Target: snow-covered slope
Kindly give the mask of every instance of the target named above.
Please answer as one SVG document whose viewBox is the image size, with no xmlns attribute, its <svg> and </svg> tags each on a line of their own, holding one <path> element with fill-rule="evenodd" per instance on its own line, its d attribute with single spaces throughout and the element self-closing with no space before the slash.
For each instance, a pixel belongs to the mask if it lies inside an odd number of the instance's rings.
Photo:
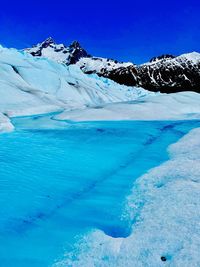
<svg viewBox="0 0 200 267">
<path fill-rule="evenodd" d="M 132 66 L 134 64 L 129 62 L 127 63 L 119 62 L 115 60 L 97 57 L 92 57 L 86 58 L 82 57 L 77 63 L 77 67 L 78 65 L 82 70 L 85 73 L 91 74 L 92 73 L 96 73 L 101 76 L 101 75 L 103 76 L 105 72 L 114 70 L 119 68 L 124 67 Z"/>
<path fill-rule="evenodd" d="M 41 57 L 46 57 L 61 63 L 70 64 L 75 64 L 80 58 L 85 57 L 89 57 L 88 53 L 83 49 L 77 41 L 75 41 L 70 45 L 68 47 L 63 44 L 56 44 L 54 40 L 50 37 L 41 43 L 39 43 L 31 48 L 27 48 L 23 50 L 27 52 L 34 56 Z"/>
<path fill-rule="evenodd" d="M 159 57 L 154 58 L 147 63 L 141 65 L 135 66 L 122 67 L 110 71 L 106 71 L 102 76 L 107 77 L 121 84 L 132 86 L 141 86 L 151 91 L 159 91 L 169 93 L 181 91 L 186 91 L 190 90 L 200 92 L 200 53 L 193 52 L 176 57 L 169 55 L 163 55 Z"/>
<path fill-rule="evenodd" d="M 99 57 L 93 57 L 88 54 L 85 49 L 82 48 L 78 41 L 74 41 L 71 45 L 67 46 L 63 44 L 56 44 L 54 40 L 50 37 L 43 42 L 36 45 L 31 48 L 23 49 L 28 53 L 34 56 L 39 57 L 45 57 L 68 65 L 77 63 L 77 65 L 81 68 L 83 72 L 89 74 L 96 73 L 103 76 L 105 71 L 111 71 L 117 69 L 121 67 L 127 67 L 134 64 L 130 63 L 125 63 L 119 62 L 115 60 Z"/>
<path fill-rule="evenodd" d="M 68 110 L 78 108 L 82 109 L 89 106 L 97 106 L 105 103 L 126 101 L 135 99 L 147 93 L 145 90 L 137 88 L 122 86 L 110 80 L 93 75 L 89 76 L 85 74 L 75 65 L 66 66 L 65 64 L 61 64 L 46 58 L 38 57 L 34 57 L 24 52 L 13 49 L 8 49 L 0 47 L 0 52 L 0 108 L 0 112 L 11 116 L 36 114 L 61 110 L 66 109 Z M 3 121 L 5 118 L 3 115 Z"/>
</svg>

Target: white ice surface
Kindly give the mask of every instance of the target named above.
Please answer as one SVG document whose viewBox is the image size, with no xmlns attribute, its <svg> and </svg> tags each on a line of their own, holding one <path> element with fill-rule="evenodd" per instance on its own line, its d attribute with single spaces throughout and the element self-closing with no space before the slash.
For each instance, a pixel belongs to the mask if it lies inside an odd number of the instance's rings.
<svg viewBox="0 0 200 267">
<path fill-rule="evenodd" d="M 58 115 L 54 117 L 61 120 L 86 121 L 111 120 L 177 120 L 200 119 L 200 94 L 193 92 L 179 92 L 181 93 L 167 94 L 161 94 L 147 95 L 137 100 L 131 102 L 117 103 L 106 104 L 98 107 L 99 108 L 90 108 L 82 110 L 65 111 Z"/>
<path fill-rule="evenodd" d="M 4 131 L 8 132 L 13 130 L 14 128 L 10 121 L 8 117 L 1 113 L 0 114 L 0 133 L 2 132 L 6 132 Z"/>
<path fill-rule="evenodd" d="M 65 111 L 61 114 L 54 117 L 57 119 L 62 120 L 87 121 L 102 120 L 155 120 L 198 119 L 200 116 L 200 95 L 193 92 L 185 92 L 167 95 L 151 93 L 141 88 L 123 86 L 112 81 L 95 75 L 86 75 L 76 65 L 67 66 L 50 59 L 34 57 L 21 51 L 0 47 L 0 113 L 6 114 L 9 117 L 25 115 L 31 115 L 59 111 Z M 194 60 L 198 59 L 198 53 L 184 55 Z M 0 119 L 1 124 L 0 131 L 7 130 L 8 124 L 5 128 L 5 122 Z M 108 62 L 101 61 L 103 64 Z M 1 115 L 2 119 L 5 116 Z"/>
<path fill-rule="evenodd" d="M 47 58 L 36 58 L 24 52 L 13 49 L 0 48 L 0 112 L 8 115 L 9 116 L 31 115 L 41 113 L 46 113 L 65 109 L 69 110 L 78 108 L 81 109 L 88 107 L 101 105 L 106 103 L 126 101 L 137 99 L 139 97 L 150 93 L 141 88 L 122 86 L 110 80 L 104 78 L 100 78 L 96 75 L 88 76 L 81 71 L 78 66 L 68 66 L 56 62 Z M 3 131 L 3 125 L 1 122 L 1 128 Z"/>
<path fill-rule="evenodd" d="M 67 254 L 68 261 L 64 259 L 56 265 L 59 266 L 86 266 L 138 266 L 200 266 L 199 254 L 200 238 L 200 219 L 199 215 L 200 207 L 199 195 L 200 169 L 200 129 L 195 129 L 176 144 L 171 146 L 169 150 L 171 159 L 138 179 L 131 195 L 127 201 L 127 214 L 133 222 L 133 232 L 129 237 L 116 239 L 110 237 L 99 231 L 95 231 L 84 238 L 78 247 L 79 255 L 77 261 L 71 261 Z M 90 120 L 157 120 L 200 119 L 200 95 L 193 92 L 185 92 L 168 95 L 162 94 L 151 94 L 140 88 L 133 88 L 119 85 L 107 79 L 101 78 L 95 75 L 87 76 L 76 66 L 68 67 L 50 60 L 42 58 L 36 58 L 13 49 L 0 48 L 0 131 L 12 131 L 13 127 L 9 120 L 9 116 L 28 115 L 64 110 L 66 111 L 54 117 L 61 120 L 85 121 Z M 164 264 L 161 260 L 161 256 L 165 256 L 167 260 Z"/>
<path fill-rule="evenodd" d="M 134 186 L 131 194 L 127 200 L 127 207 L 126 214 L 133 223 L 131 236 L 124 238 L 113 238 L 106 235 L 100 231 L 94 231 L 83 238 L 77 246 L 77 249 L 70 254 L 65 255 L 63 260 L 57 262 L 54 267 L 68 266 L 79 267 L 87 266 L 88 267 L 120 267 L 124 266 L 129 267 L 153 267 L 167 266 L 186 267 L 191 266 L 196 267 L 200 266 L 199 248 L 200 244 L 200 200 L 199 196 L 200 188 L 200 128 L 196 128 L 184 137 L 178 142 L 169 147 L 169 151 L 170 159 L 162 165 L 151 170 L 146 174 L 138 179 Z M 160 257 L 166 257 L 166 262 L 162 261 Z"/>
</svg>

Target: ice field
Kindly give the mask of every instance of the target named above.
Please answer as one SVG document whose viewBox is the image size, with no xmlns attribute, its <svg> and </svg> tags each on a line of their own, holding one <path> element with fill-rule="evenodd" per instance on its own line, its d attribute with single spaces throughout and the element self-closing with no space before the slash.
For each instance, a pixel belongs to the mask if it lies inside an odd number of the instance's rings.
<svg viewBox="0 0 200 267">
<path fill-rule="evenodd" d="M 200 121 L 153 121 L 86 122 L 82 123 L 59 122 L 52 120 L 52 115 L 44 117 L 40 116 L 14 118 L 12 122 L 16 128 L 15 132 L 0 134 L 1 147 L 0 154 L 0 240 L 1 244 L 0 257 L 1 266 L 5 267 L 50 266 L 117 266 L 116 262 L 112 264 L 112 257 L 101 256 L 99 263 L 83 261 L 96 246 L 94 237 L 93 244 L 82 259 L 78 244 L 82 240 L 92 232 L 99 231 L 112 240 L 128 239 L 132 234 L 134 221 L 131 217 L 131 212 L 127 208 L 128 202 L 137 179 L 149 170 L 168 160 L 167 148 L 171 144 L 176 142 L 192 129 L 200 126 Z M 45 127 L 44 120 L 48 122 Z M 143 193 L 141 188 L 141 198 Z M 92 260 L 93 256 L 88 258 Z"/>
</svg>

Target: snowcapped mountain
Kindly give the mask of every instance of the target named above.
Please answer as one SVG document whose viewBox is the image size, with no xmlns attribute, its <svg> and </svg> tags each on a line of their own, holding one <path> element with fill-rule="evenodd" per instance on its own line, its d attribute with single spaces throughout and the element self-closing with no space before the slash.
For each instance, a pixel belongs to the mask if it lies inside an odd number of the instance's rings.
<svg viewBox="0 0 200 267">
<path fill-rule="evenodd" d="M 165 59 L 172 59 L 176 57 L 173 55 L 167 54 L 165 54 L 160 56 L 154 57 L 149 61 L 151 62 L 155 62 Z"/>
<path fill-rule="evenodd" d="M 171 118 L 176 117 L 185 119 L 182 113 L 187 114 L 199 114 L 199 105 L 198 94 L 177 95 L 176 100 L 174 95 L 165 96 L 152 93 L 138 86 L 140 84 L 147 88 L 152 88 L 152 90 L 163 90 L 165 84 L 166 91 L 174 90 L 173 81 L 182 84 L 184 73 L 191 82 L 195 74 L 199 75 L 199 53 L 188 54 L 173 58 L 165 57 L 155 59 L 148 63 L 139 66 L 131 65 L 122 66 L 121 63 L 112 60 L 89 58 L 82 58 L 75 64 L 69 64 L 68 58 L 72 58 L 71 53 L 62 62 L 63 51 L 69 51 L 69 48 L 60 46 L 61 51 L 56 53 L 58 46 L 50 40 L 38 46 L 38 50 L 21 51 L 0 47 L 0 119 L 0 131 L 8 130 L 13 128 L 9 118 L 15 116 L 30 115 L 60 111 L 65 111 L 58 119 L 87 120 L 109 119 L 111 120 L 120 119 L 147 118 L 153 109 L 151 119 L 155 118 L 155 105 L 157 108 L 157 113 L 162 114 L 161 118 Z M 169 73 L 172 77 L 170 81 L 166 82 L 164 74 L 165 72 Z M 177 107 L 173 114 L 168 112 L 172 104 Z M 53 53 L 48 54 L 44 47 L 48 48 Z M 87 73 L 96 72 L 92 74 L 85 74 L 83 70 Z M 198 81 L 198 75 L 193 83 Z M 47 53 L 49 57 L 39 55 L 43 55 Z M 130 85 L 137 84 L 136 88 Z M 35 54 L 32 56 L 30 52 Z M 154 104 L 150 105 L 149 102 Z"/>
<path fill-rule="evenodd" d="M 61 63 L 70 64 L 75 64 L 80 58 L 85 57 L 90 57 L 90 56 L 80 45 L 77 41 L 75 41 L 70 45 L 67 47 L 63 44 L 56 44 L 54 40 L 50 37 L 43 41 L 43 42 L 36 45 L 31 48 L 23 49 L 27 52 L 34 56 L 41 57 L 46 57 Z"/>
<path fill-rule="evenodd" d="M 109 78 L 120 84 L 131 86 L 140 86 L 151 91 L 159 91 L 168 93 L 182 91 L 186 91 L 190 90 L 198 92 L 200 91 L 199 87 L 200 81 L 200 54 L 195 52 L 179 56 L 175 56 L 167 54 L 152 58 L 150 62 L 140 65 L 136 65 L 132 63 L 127 63 L 119 62 L 115 60 L 91 56 L 82 48 L 78 42 L 74 42 L 68 47 L 62 44 L 56 44 L 51 37 L 43 42 L 31 48 L 24 50 L 34 56 L 40 57 L 43 56 L 69 65 L 72 64 L 76 64 L 85 74 L 97 74 L 101 77 Z"/>
<path fill-rule="evenodd" d="M 105 71 L 103 76 L 111 79 L 121 84 L 124 84 L 130 86 L 140 86 L 151 91 L 159 91 L 168 93 L 182 91 L 193 91 L 200 92 L 200 54 L 195 52 L 186 54 L 176 57 L 169 55 L 165 55 L 158 57 L 154 58 L 147 63 L 137 66 L 119 67 L 121 68 L 109 71 Z"/>
<path fill-rule="evenodd" d="M 161 58 L 157 60 L 142 65 L 137 67 L 138 79 L 137 84 L 149 89 L 153 91 L 172 92 L 180 91 L 191 90 L 199 92 L 200 90 L 199 86 L 200 84 L 200 54 L 195 52 L 187 54 L 185 54 L 177 57 L 173 57 Z"/>
<path fill-rule="evenodd" d="M 63 44 L 56 44 L 54 40 L 50 37 L 43 42 L 36 45 L 31 48 L 24 49 L 24 51 L 36 57 L 45 57 L 56 61 L 60 63 L 63 63 L 68 65 L 77 63 L 77 65 L 81 68 L 84 73 L 89 74 L 95 73 L 101 76 L 107 71 L 111 71 L 117 69 L 121 67 L 127 67 L 133 65 L 133 63 L 127 63 L 119 62 L 116 60 L 98 57 L 93 57 L 86 52 L 86 50 L 82 48 L 78 41 L 75 41 L 70 45 L 68 47 Z"/>
<path fill-rule="evenodd" d="M 116 60 L 104 58 L 96 57 L 82 57 L 77 63 L 77 64 L 81 69 L 84 73 L 89 74 L 95 73 L 99 75 L 100 76 L 104 76 L 106 72 L 109 72 L 113 70 L 118 69 L 122 67 L 127 68 L 125 67 L 133 66 L 133 63 L 127 62 L 129 63 L 120 62 Z"/>
</svg>

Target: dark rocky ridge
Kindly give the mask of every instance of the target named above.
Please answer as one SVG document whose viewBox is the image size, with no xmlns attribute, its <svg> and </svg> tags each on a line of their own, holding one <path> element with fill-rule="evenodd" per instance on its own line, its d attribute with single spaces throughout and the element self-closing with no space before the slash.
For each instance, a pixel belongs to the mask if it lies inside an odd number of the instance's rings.
<svg viewBox="0 0 200 267">
<path fill-rule="evenodd" d="M 154 57 L 152 59 L 151 58 L 149 62 L 155 62 L 159 60 L 166 59 L 172 59 L 176 57 L 176 56 L 168 54 L 165 54 L 160 56 Z"/>
<path fill-rule="evenodd" d="M 121 67 L 117 69 L 110 71 L 105 71 L 104 73 L 100 73 L 99 76 L 111 79 L 120 84 L 130 86 L 137 86 L 138 84 L 138 74 L 137 67 L 133 65 L 134 66 L 122 67 Z"/>
<path fill-rule="evenodd" d="M 154 91 L 159 91 L 169 93 L 173 92 L 186 91 L 192 90 L 193 91 L 200 92 L 200 62 L 194 62 L 184 57 L 179 56 L 173 59 L 162 60 L 152 65 L 145 64 L 137 68 L 138 78 L 137 84 L 149 90 Z"/>
<path fill-rule="evenodd" d="M 78 62 L 80 58 L 87 57 L 92 57 L 86 52 L 87 51 L 83 49 L 78 41 L 73 41 L 75 42 L 71 42 L 73 43 L 68 47 L 70 55 L 69 58 L 69 63 L 67 64 L 74 64 Z"/>
<path fill-rule="evenodd" d="M 132 66 L 124 67 L 107 72 L 100 75 L 109 78 L 121 84 L 132 86 L 140 86 L 148 90 L 157 92 L 158 91 L 168 93 L 183 91 L 191 91 L 200 92 L 200 55 L 196 53 L 197 56 L 199 56 L 199 61 L 193 60 L 186 56 L 172 57 L 159 57 L 153 60 L 149 63 L 137 66 Z"/>
</svg>

